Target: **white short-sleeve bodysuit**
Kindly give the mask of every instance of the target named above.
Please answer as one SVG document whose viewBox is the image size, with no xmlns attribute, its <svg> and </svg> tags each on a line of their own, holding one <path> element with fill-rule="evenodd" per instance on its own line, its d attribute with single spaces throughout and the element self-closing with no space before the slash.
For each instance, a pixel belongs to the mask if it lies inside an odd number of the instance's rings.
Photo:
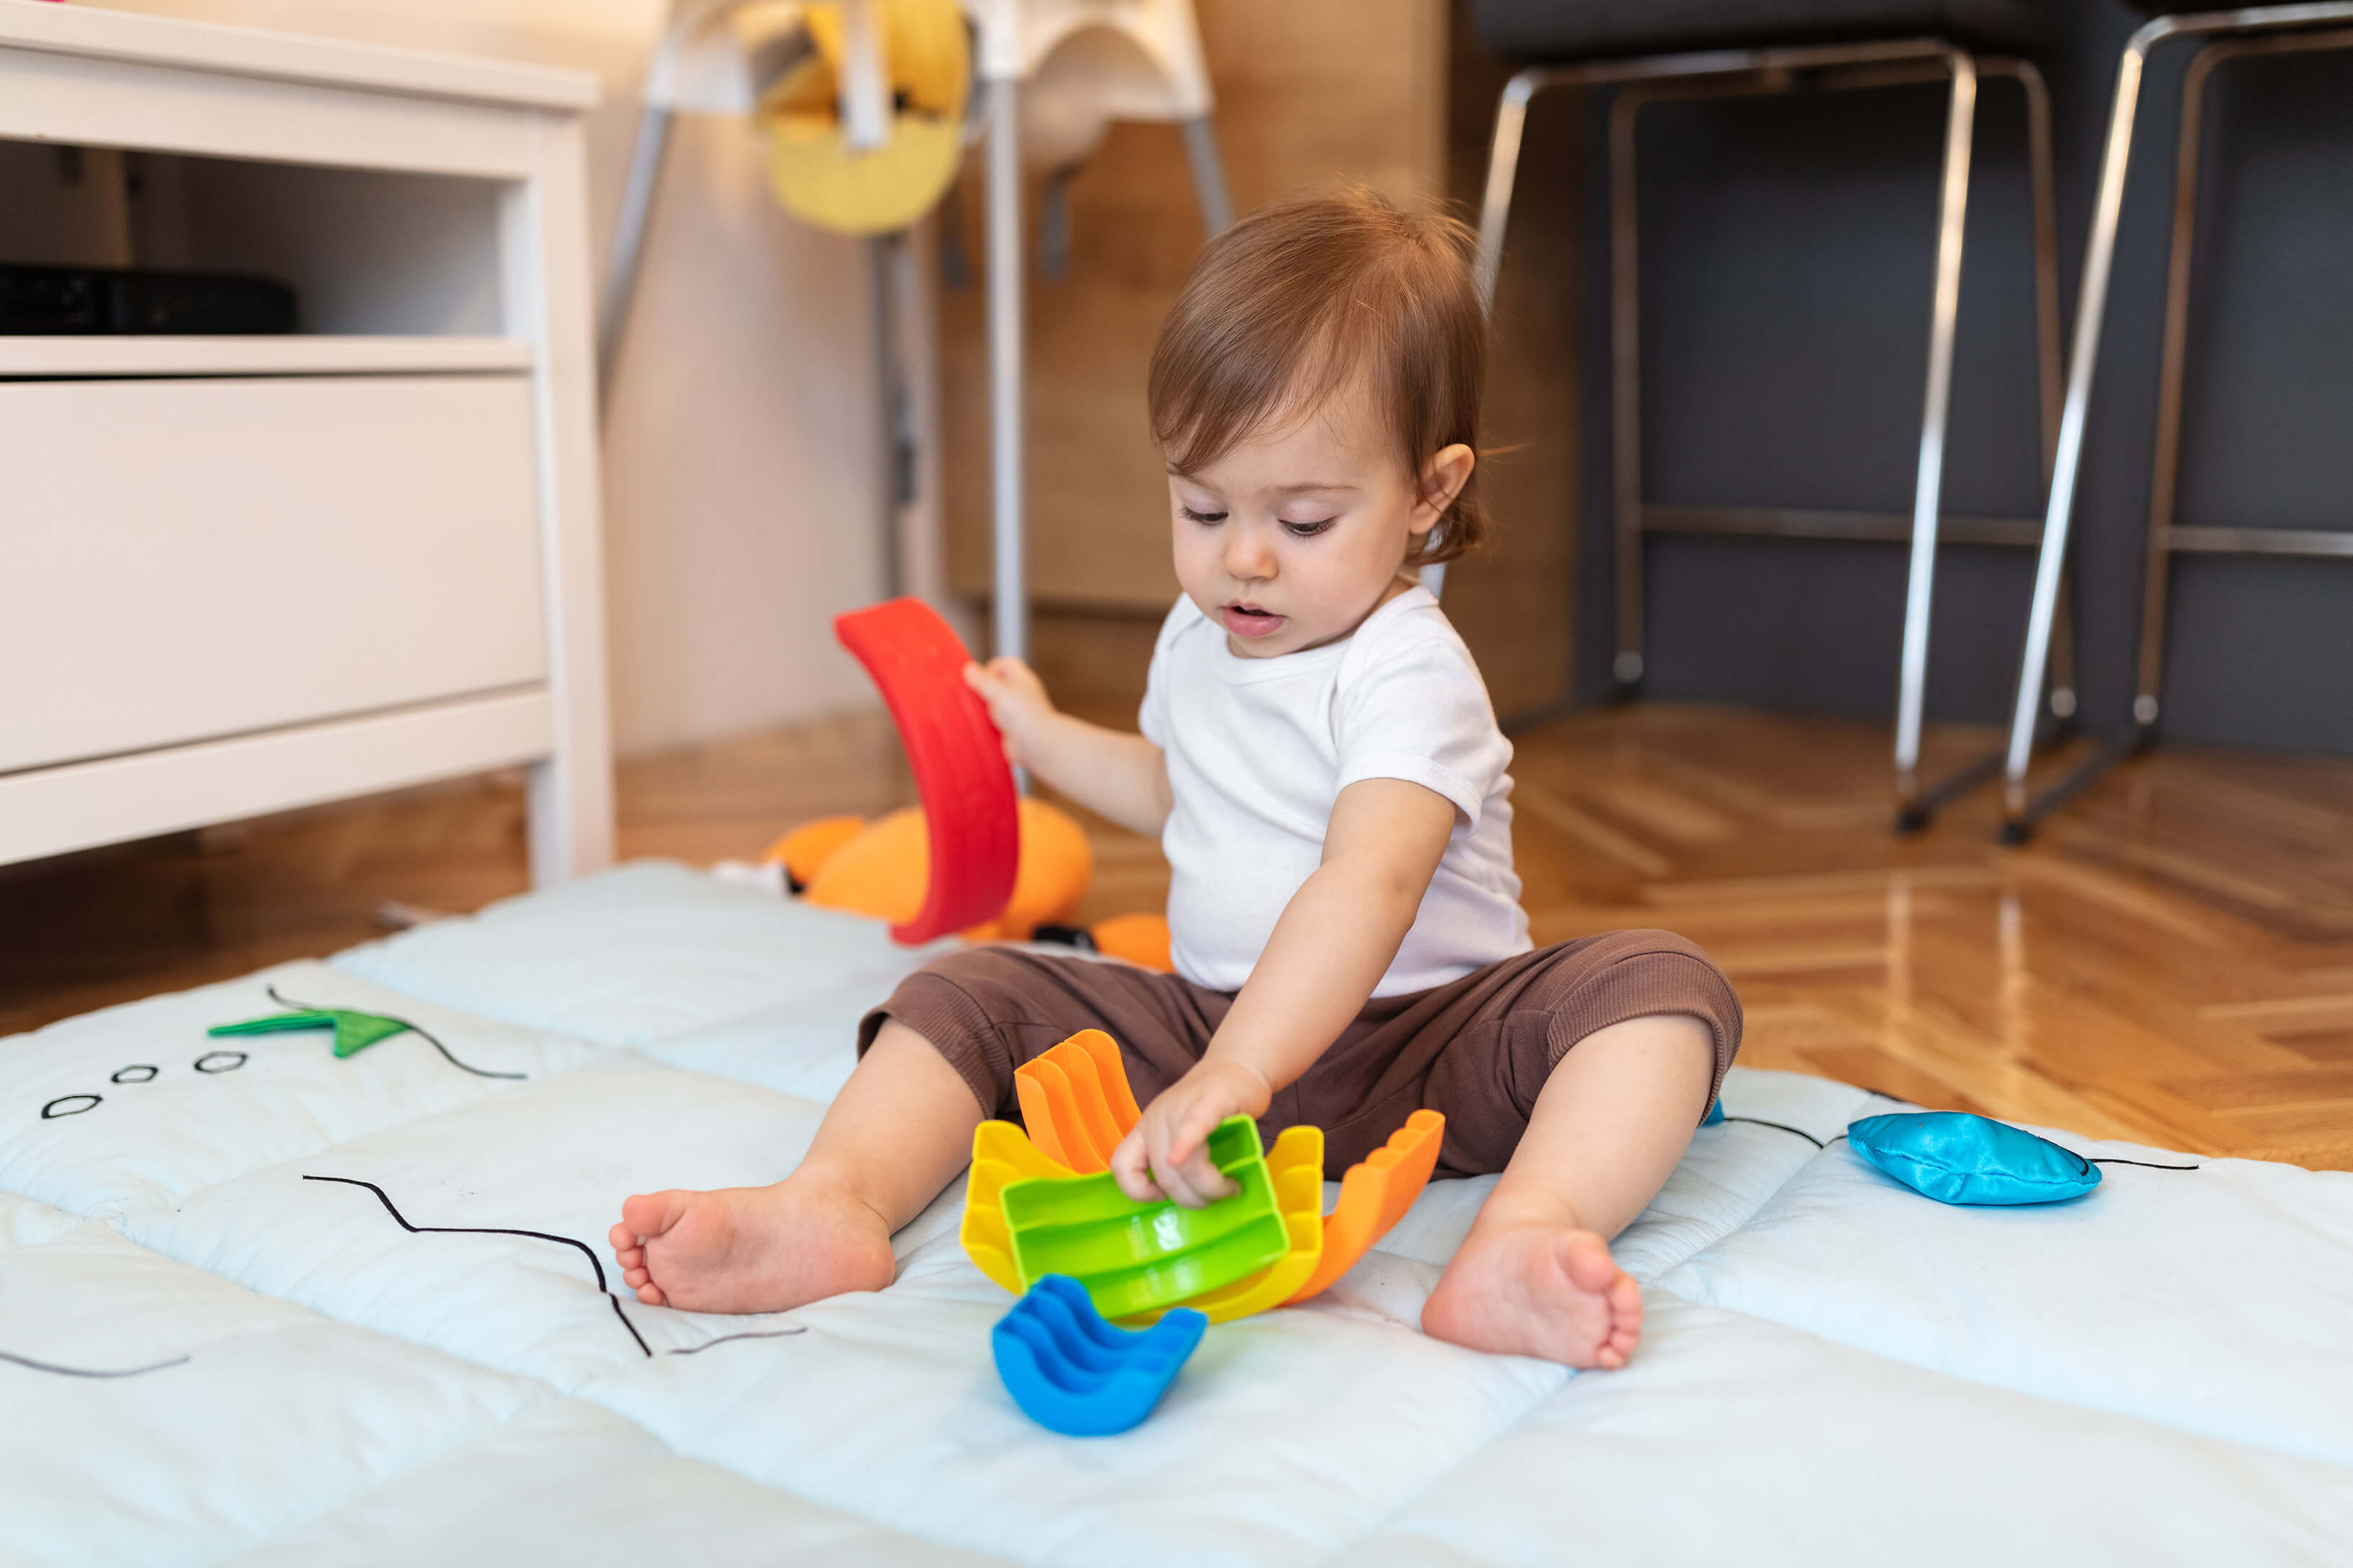
<svg viewBox="0 0 2353 1568">
<path fill-rule="evenodd" d="M 1161 840 L 1173 874 L 1167 910 L 1176 973 L 1198 984 L 1226 992 L 1241 988 L 1293 894 L 1320 864 L 1324 835 L 1340 790 L 1363 779 L 1397 778 L 1426 786 L 1454 805 L 1454 830 L 1412 927 L 1373 994 L 1393 997 L 1441 984 L 1532 946 L 1511 851 L 1511 746 L 1498 730 L 1485 687 L 1468 650 L 1430 593 L 1417 586 L 1379 605 L 1347 638 L 1301 652 L 1257 659 L 1232 653 L 1224 629 L 1182 596 L 1166 619 L 1155 644 L 1139 727 L 1165 753 L 1174 805 Z"/>
</svg>

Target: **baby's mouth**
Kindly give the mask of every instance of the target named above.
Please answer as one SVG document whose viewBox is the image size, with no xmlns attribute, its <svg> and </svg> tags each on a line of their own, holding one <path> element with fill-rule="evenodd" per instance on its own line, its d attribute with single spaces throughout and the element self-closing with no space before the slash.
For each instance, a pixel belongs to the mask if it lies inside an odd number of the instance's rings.
<svg viewBox="0 0 2353 1568">
<path fill-rule="evenodd" d="M 1272 634 L 1281 627 L 1286 617 L 1244 603 L 1229 603 L 1220 607 L 1220 618 L 1229 631 L 1237 636 L 1247 637 L 1262 637 Z"/>
</svg>

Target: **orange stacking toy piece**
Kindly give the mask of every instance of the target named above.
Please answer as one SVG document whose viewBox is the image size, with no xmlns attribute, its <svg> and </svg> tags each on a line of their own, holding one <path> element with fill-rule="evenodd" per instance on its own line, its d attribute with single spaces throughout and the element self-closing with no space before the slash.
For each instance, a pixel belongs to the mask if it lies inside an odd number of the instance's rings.
<svg viewBox="0 0 2353 1568">
<path fill-rule="evenodd" d="M 1048 1157 L 1081 1174 L 1108 1171 L 1111 1153 L 1141 1117 L 1127 1081 L 1117 1046 L 1104 1031 L 1090 1029 L 1072 1036 L 1016 1070 L 1017 1094 L 1033 1143 Z"/>
<path fill-rule="evenodd" d="M 795 886 L 804 889 L 815 880 L 823 866 L 839 849 L 868 831 L 866 820 L 851 815 L 819 819 L 800 825 L 776 840 L 764 855 L 765 860 L 783 863 Z"/>
<path fill-rule="evenodd" d="M 1440 1112 L 1418 1109 L 1383 1147 L 1345 1173 L 1339 1203 L 1324 1222 L 1323 1256 L 1308 1279 L 1288 1300 L 1302 1300 L 1329 1287 L 1403 1216 L 1431 1176 L 1442 1137 L 1444 1120 Z"/>
<path fill-rule="evenodd" d="M 1285 1131 L 1267 1158 L 1277 1183 L 1279 1205 L 1292 1232 L 1292 1250 L 1261 1273 L 1184 1304 L 1204 1310 L 1216 1321 L 1304 1300 L 1331 1286 L 1400 1219 L 1430 1181 L 1442 1141 L 1444 1117 L 1420 1109 L 1382 1147 L 1344 1174 L 1339 1202 L 1311 1237 L 1303 1232 L 1320 1205 L 1321 1131 L 1296 1127 Z M 1017 1089 L 1031 1154 L 1076 1173 L 1107 1171 L 1111 1153 L 1140 1117 L 1115 1041 L 1101 1030 L 1086 1030 L 1071 1037 L 1016 1070 Z M 1301 1133 L 1314 1133 L 1314 1160 L 1304 1161 L 1307 1146 Z M 1319 1178 L 1308 1185 L 1303 1173 L 1311 1164 Z M 993 1194 L 1010 1177 L 997 1174 Z M 976 1163 L 976 1191 L 983 1179 Z"/>
<path fill-rule="evenodd" d="M 807 902 L 901 923 L 913 919 L 923 906 L 930 882 L 930 826 L 924 813 L 908 808 L 870 821 L 829 817 L 795 830 L 773 847 L 766 858 L 781 859 Z M 1092 858 L 1083 830 L 1066 814 L 1042 801 L 1025 797 L 1018 805 L 1019 856 L 1011 893 L 1001 910 L 957 933 L 969 941 L 1028 940 L 1040 924 L 1065 924 L 1083 896 L 1092 876 Z"/>
<path fill-rule="evenodd" d="M 1155 912 L 1140 912 L 1111 917 L 1093 925 L 1090 930 L 1100 952 L 1165 973 L 1173 972 L 1171 934 L 1165 915 Z"/>
</svg>

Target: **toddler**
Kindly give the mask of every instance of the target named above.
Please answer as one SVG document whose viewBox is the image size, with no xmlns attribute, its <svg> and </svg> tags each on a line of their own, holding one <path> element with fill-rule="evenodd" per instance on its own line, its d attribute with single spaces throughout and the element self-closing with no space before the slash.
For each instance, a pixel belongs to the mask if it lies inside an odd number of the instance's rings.
<svg viewBox="0 0 2353 1568">
<path fill-rule="evenodd" d="M 1510 753 L 1471 655 L 1414 569 L 1462 555 L 1485 531 L 1473 473 L 1485 335 L 1460 225 L 1356 196 L 1272 205 L 1212 241 L 1164 327 L 1149 371 L 1149 414 L 1166 458 L 1177 600 L 1158 633 L 1136 735 L 1060 714 L 1029 668 L 1005 658 L 967 671 L 1018 764 L 1103 817 L 1161 838 L 1173 874 L 1167 910 L 1176 973 L 1002 945 L 956 952 L 909 977 L 860 1026 L 860 1059 L 793 1174 L 772 1187 L 630 1196 L 610 1241 L 641 1300 L 703 1311 L 769 1311 L 893 1281 L 892 1237 L 963 1170 L 978 1121 L 1016 1115 L 1015 1068 L 1081 1028 L 1101 1027 L 1119 1042 L 1144 1113 L 1112 1161 L 1124 1192 L 1199 1207 L 1229 1192 L 1203 1142 L 1226 1116 L 1323 1126 L 1329 1176 L 1361 1160 L 1422 1106 L 1447 1117 L 1439 1174 L 1502 1173 L 1421 1313 L 1424 1331 L 1463 1345 L 1589 1367 L 1622 1367 L 1641 1335 L 1641 1296 L 1607 1246 L 1660 1189 L 1715 1095 L 1738 1045 L 1742 1014 L 1728 982 L 1690 942 L 1656 930 L 1604 933 L 1532 951 L 1511 849 Z"/>
</svg>

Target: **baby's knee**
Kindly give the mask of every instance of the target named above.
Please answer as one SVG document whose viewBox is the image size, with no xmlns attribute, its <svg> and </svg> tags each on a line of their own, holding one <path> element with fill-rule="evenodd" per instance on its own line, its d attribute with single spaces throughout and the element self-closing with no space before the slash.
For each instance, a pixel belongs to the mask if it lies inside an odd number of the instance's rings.
<svg viewBox="0 0 2353 1568">
<path fill-rule="evenodd" d="M 857 1050 L 862 1058 L 887 1022 L 897 1022 L 925 1040 L 963 1076 L 986 1111 L 999 1115 L 1012 1102 L 1012 1073 L 1018 1063 L 1006 1045 L 1001 1026 L 1021 1016 L 1020 996 L 1029 979 L 1018 954 L 1001 947 L 977 946 L 944 953 L 902 980 L 886 1001 L 864 1016 L 858 1031 Z"/>
<path fill-rule="evenodd" d="M 932 959 L 908 979 L 950 985 L 977 998 L 1009 998 L 1033 982 L 1037 961 L 1019 950 L 999 944 L 979 944 L 956 949 Z"/>
<path fill-rule="evenodd" d="M 1675 931 L 1653 928 L 1638 928 L 1604 933 L 1577 945 L 1590 945 L 1590 962 L 1597 967 L 1623 963 L 1641 964 L 1688 962 L 1698 965 L 1721 978 L 1722 972 L 1699 944 Z"/>
<path fill-rule="evenodd" d="M 1580 1041 L 1609 1026 L 1641 1017 L 1676 1015 L 1695 1018 L 1708 1032 L 1716 1058 L 1714 1079 L 1718 1085 L 1739 1048 L 1743 1026 L 1742 1006 L 1727 976 L 1699 945 L 1675 932 L 1652 928 L 1618 931 L 1563 946 L 1559 957 L 1530 990 L 1537 994 L 1523 1003 L 1550 1015 L 1546 1041 L 1546 1072 Z"/>
</svg>

